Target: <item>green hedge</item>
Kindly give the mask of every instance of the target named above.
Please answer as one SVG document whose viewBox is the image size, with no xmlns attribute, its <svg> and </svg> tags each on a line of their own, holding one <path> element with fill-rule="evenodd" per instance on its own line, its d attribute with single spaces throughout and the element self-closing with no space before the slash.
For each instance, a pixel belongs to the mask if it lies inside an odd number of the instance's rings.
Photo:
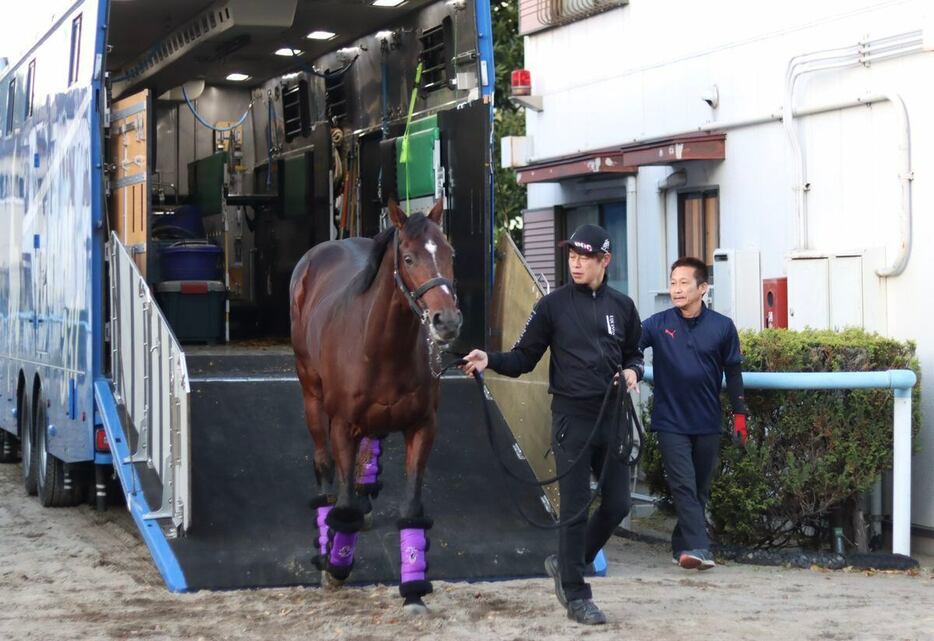
<svg viewBox="0 0 934 641">
<path fill-rule="evenodd" d="M 749 390 L 745 390 L 749 413 L 749 441 L 744 452 L 731 445 L 729 435 L 729 402 L 724 393 L 724 438 L 719 473 L 712 486 L 708 508 L 715 540 L 721 544 L 769 548 L 795 544 L 817 548 L 826 537 L 828 517 L 832 510 L 852 510 L 857 500 L 892 463 L 892 431 L 893 399 L 892 390 Z M 780 372 L 868 371 L 911 368 L 921 377 L 913 342 L 902 342 L 857 330 L 798 332 L 774 329 L 740 334 L 745 371 Z M 654 436 L 650 436 L 644 459 L 646 478 L 653 494 L 669 497 Z M 921 423 L 919 383 L 913 390 L 912 421 L 915 443 Z M 853 534 L 852 518 L 846 520 L 851 538 Z"/>
</svg>

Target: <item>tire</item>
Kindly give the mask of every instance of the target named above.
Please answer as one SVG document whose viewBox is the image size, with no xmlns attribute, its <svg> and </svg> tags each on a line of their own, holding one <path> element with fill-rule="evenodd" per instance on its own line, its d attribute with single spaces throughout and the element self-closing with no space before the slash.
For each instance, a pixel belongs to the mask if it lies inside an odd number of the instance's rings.
<svg viewBox="0 0 934 641">
<path fill-rule="evenodd" d="M 37 493 L 41 504 L 45 507 L 66 507 L 75 505 L 78 501 L 80 494 L 72 484 L 72 479 L 66 476 L 65 464 L 61 460 L 49 453 L 47 439 L 48 425 L 45 402 L 40 392 L 35 413 L 35 448 L 37 452 Z"/>
<path fill-rule="evenodd" d="M 0 428 L 0 463 L 14 463 L 19 461 L 19 441 L 14 435 Z"/>
<path fill-rule="evenodd" d="M 22 463 L 22 474 L 25 491 L 30 495 L 36 495 L 37 491 L 38 452 L 35 446 L 35 434 L 33 422 L 33 407 L 29 394 L 23 391 L 19 415 L 20 419 L 20 424 Z"/>
</svg>

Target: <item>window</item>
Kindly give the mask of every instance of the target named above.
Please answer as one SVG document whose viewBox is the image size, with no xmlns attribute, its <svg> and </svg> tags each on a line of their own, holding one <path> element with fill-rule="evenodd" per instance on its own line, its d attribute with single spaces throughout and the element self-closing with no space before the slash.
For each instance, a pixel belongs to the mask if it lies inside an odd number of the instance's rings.
<svg viewBox="0 0 934 641">
<path fill-rule="evenodd" d="M 14 117 L 15 89 L 16 80 L 15 78 L 10 80 L 8 88 L 7 105 L 5 129 L 5 134 L 8 135 L 13 131 Z"/>
<path fill-rule="evenodd" d="M 519 35 L 526 35 L 550 27 L 565 24 L 586 18 L 595 14 L 629 4 L 629 0 L 519 0 Z"/>
<path fill-rule="evenodd" d="M 71 86 L 78 78 L 78 73 L 80 66 L 80 45 L 82 17 L 80 14 L 72 21 L 69 73 L 68 85 Z"/>
<path fill-rule="evenodd" d="M 606 203 L 566 208 L 564 219 L 564 230 L 561 240 L 568 238 L 578 226 L 585 224 L 597 224 L 606 229 L 610 237 L 613 251 L 610 264 L 607 270 L 607 284 L 621 292 L 628 294 L 628 275 L 627 221 L 625 201 Z M 570 282 L 566 252 L 559 250 L 557 259 L 560 265 L 560 272 L 562 276 L 562 283 Z"/>
<path fill-rule="evenodd" d="M 679 195 L 678 240 L 679 257 L 690 256 L 701 258 L 711 269 L 712 275 L 713 254 L 719 245 L 719 204 L 718 191 L 714 189 L 700 192 L 683 193 Z"/>
<path fill-rule="evenodd" d="M 36 62 L 35 59 L 29 63 L 25 90 L 25 100 L 24 119 L 33 116 L 33 109 L 35 86 L 35 80 Z"/>
</svg>

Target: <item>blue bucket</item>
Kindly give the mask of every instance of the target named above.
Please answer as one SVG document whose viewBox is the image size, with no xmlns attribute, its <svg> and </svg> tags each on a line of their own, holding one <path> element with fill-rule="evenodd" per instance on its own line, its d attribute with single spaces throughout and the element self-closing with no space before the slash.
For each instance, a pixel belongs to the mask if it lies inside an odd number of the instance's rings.
<svg viewBox="0 0 934 641">
<path fill-rule="evenodd" d="M 183 241 L 160 249 L 161 281 L 214 280 L 218 280 L 220 276 L 219 260 L 222 250 L 218 247 L 205 241 Z"/>
</svg>

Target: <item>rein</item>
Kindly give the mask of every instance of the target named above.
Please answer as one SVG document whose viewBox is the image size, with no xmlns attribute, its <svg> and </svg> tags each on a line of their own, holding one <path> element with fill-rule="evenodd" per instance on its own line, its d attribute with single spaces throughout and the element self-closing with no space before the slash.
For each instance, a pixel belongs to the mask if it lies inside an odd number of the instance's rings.
<svg viewBox="0 0 934 641">
<path fill-rule="evenodd" d="M 611 457 L 619 461 L 626 460 L 629 466 L 636 466 L 641 458 L 646 437 L 629 393 L 622 388 L 622 367 L 619 371 L 619 385 L 613 379 L 608 384 L 597 419 L 591 432 L 577 457 L 572 460 L 564 473 L 542 481 L 525 479 L 519 476 L 502 460 L 496 447 L 492 416 L 486 394 L 482 373 L 475 372 L 474 377 L 481 395 L 488 441 L 496 459 L 504 484 L 508 486 L 508 477 L 524 485 L 541 487 L 559 481 L 581 462 L 603 423 L 608 407 L 612 408 L 611 416 L 613 432 L 612 439 L 608 445 L 601 474 L 589 500 L 576 514 L 563 520 L 559 519 L 552 523 L 542 523 L 529 516 L 523 509 L 513 492 L 507 492 L 519 513 L 526 522 L 539 529 L 557 529 L 573 523 L 585 515 L 601 491 Z M 462 358 L 446 366 L 441 372 L 466 364 Z"/>
</svg>

